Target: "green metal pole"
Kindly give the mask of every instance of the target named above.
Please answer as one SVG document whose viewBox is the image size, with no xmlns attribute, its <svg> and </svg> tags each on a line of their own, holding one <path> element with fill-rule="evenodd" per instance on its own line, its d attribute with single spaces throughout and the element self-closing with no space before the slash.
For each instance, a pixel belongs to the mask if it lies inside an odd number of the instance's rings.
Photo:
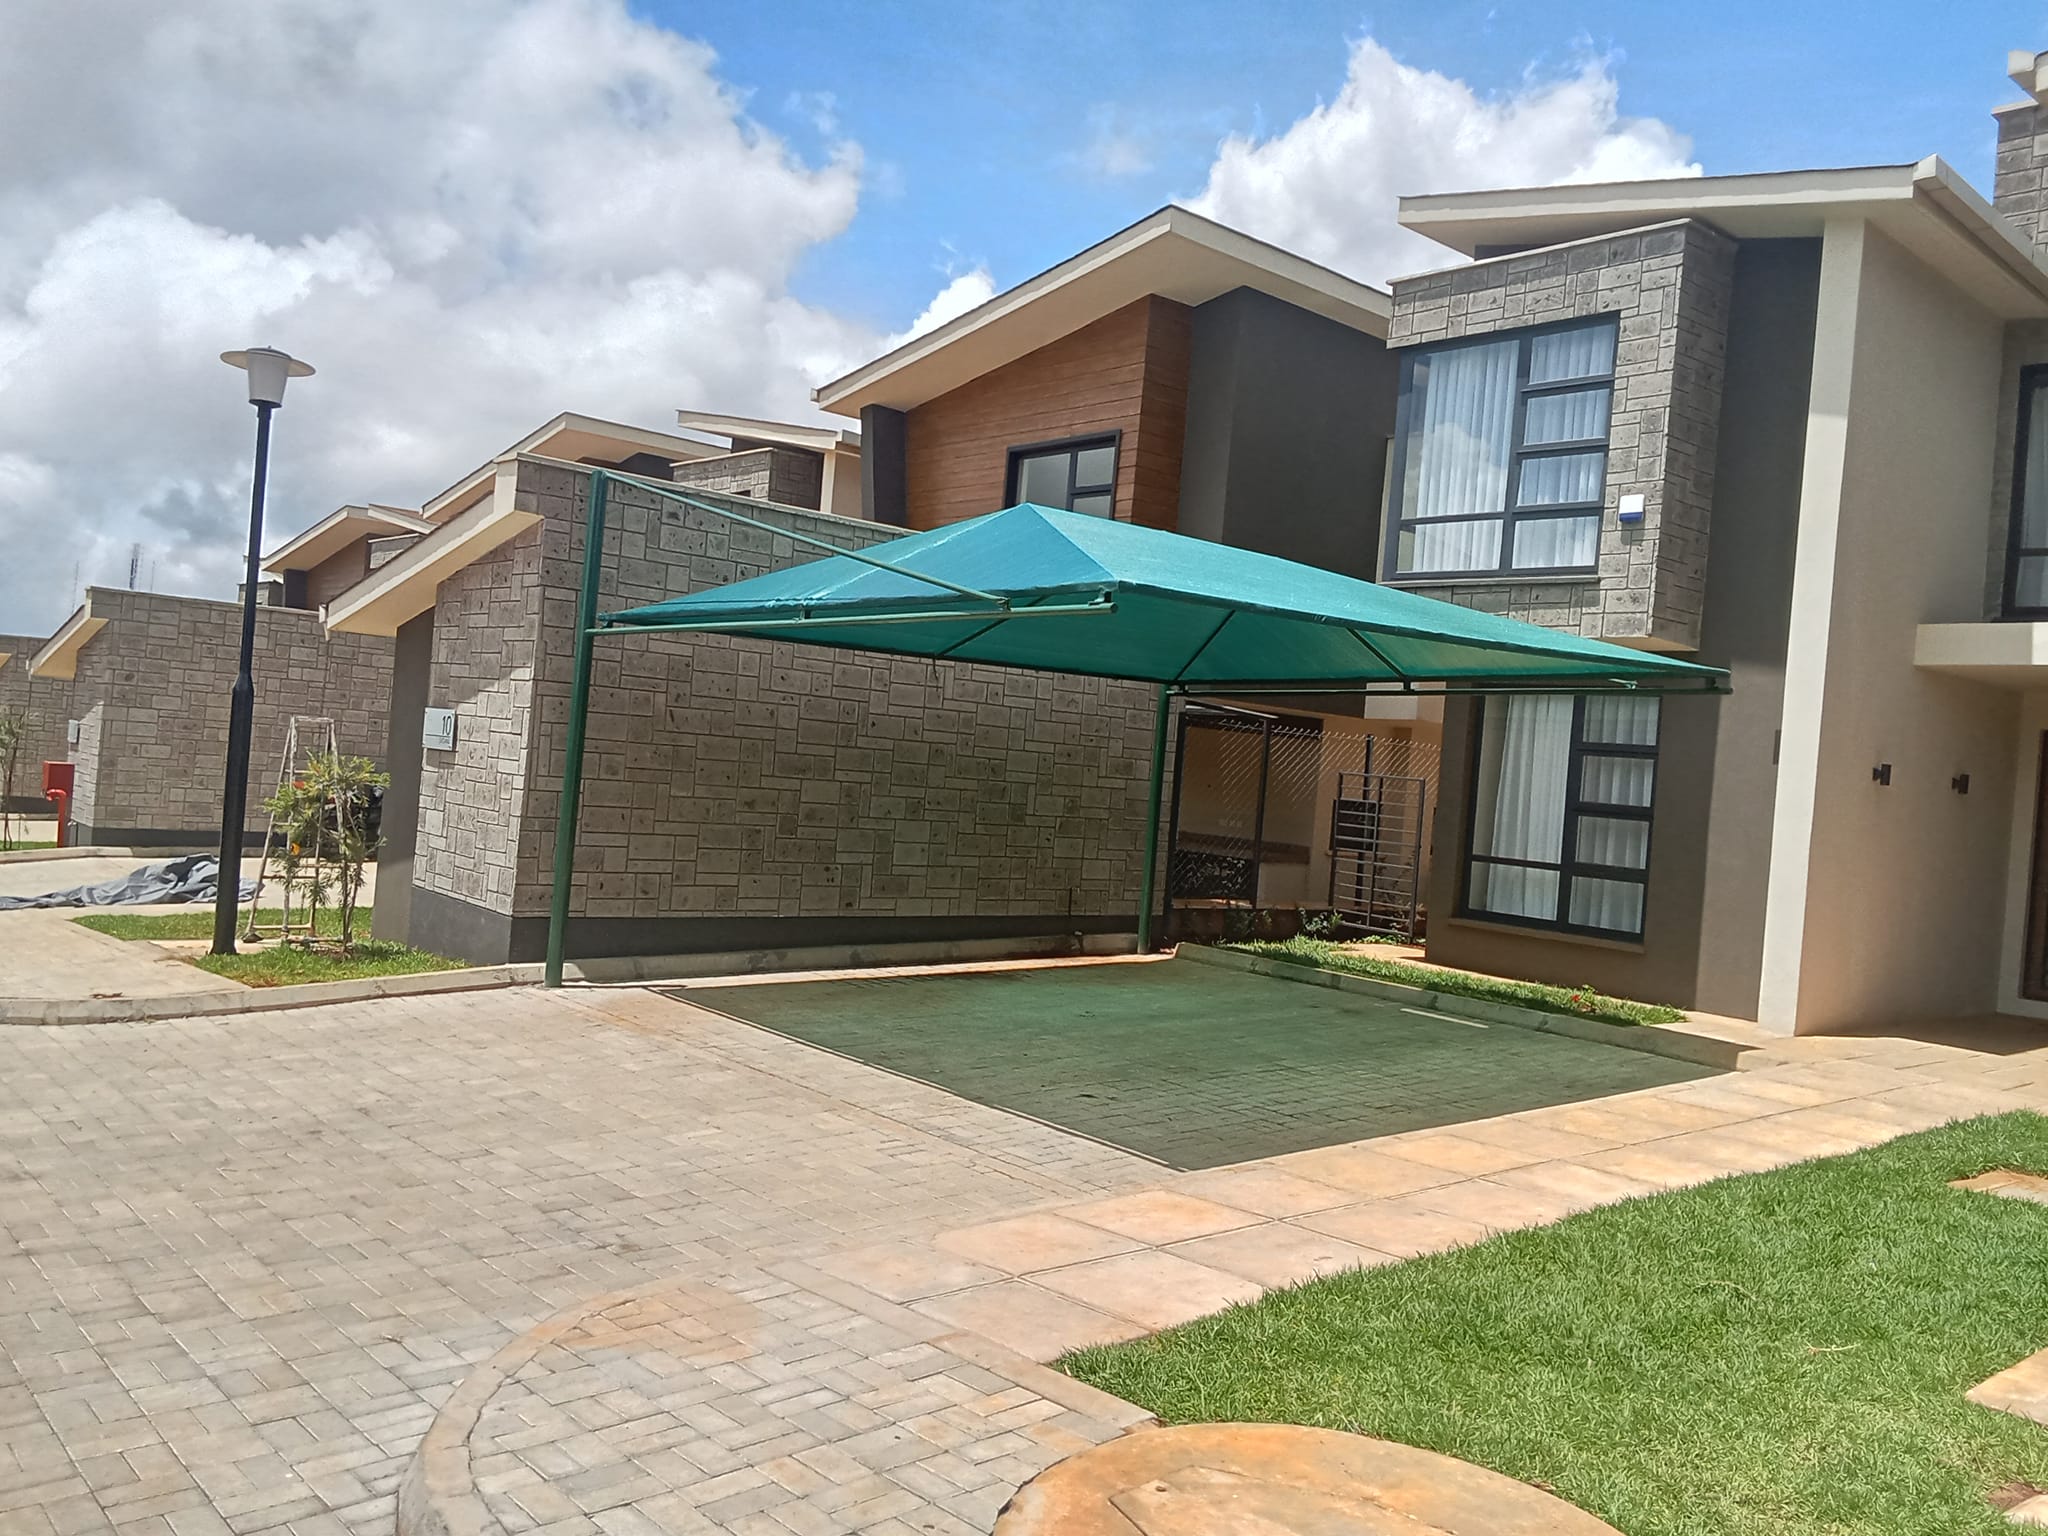
<svg viewBox="0 0 2048 1536">
<path fill-rule="evenodd" d="M 553 883 L 545 968 L 545 987 L 560 988 L 563 978 L 565 935 L 574 868 L 574 846 L 579 810 L 605 520 L 608 478 L 604 470 L 594 469 L 589 487 L 582 584 L 578 607 L 576 652 L 553 861 Z"/>
<path fill-rule="evenodd" d="M 1152 754 L 1147 816 L 1145 861 L 1141 883 L 1141 908 L 1139 916 L 1137 948 L 1139 953 L 1148 953 L 1152 950 L 1155 878 L 1165 759 L 1165 748 L 1170 709 L 1170 688 L 1163 684 L 1159 688 Z"/>
</svg>

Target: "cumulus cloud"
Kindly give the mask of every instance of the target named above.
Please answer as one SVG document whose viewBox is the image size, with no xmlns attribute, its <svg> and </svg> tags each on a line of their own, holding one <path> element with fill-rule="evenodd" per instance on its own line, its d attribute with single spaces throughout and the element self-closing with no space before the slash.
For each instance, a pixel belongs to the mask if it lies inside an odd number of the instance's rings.
<svg viewBox="0 0 2048 1536">
<path fill-rule="evenodd" d="M 1340 93 L 1270 137 L 1231 135 L 1221 145 L 1194 210 L 1365 280 L 1377 282 L 1454 260 L 1440 245 L 1399 228 L 1395 218 L 1398 196 L 1490 188 L 1698 175 L 1688 138 L 1656 119 L 1620 116 L 1617 83 L 1606 59 L 1589 59 L 1563 78 L 1529 78 L 1513 93 L 1488 99 L 1460 80 L 1402 63 L 1370 36 L 1354 42 Z"/>
<path fill-rule="evenodd" d="M 985 303 L 999 291 L 987 266 L 978 266 L 971 270 L 952 277 L 907 329 L 886 339 L 882 350 L 892 349 L 935 329 Z"/>
<path fill-rule="evenodd" d="M 249 344 L 278 345 L 315 362 L 319 376 L 294 385 L 276 428 L 270 543 L 348 500 L 413 503 L 563 408 L 660 425 L 677 405 L 807 417 L 809 384 L 873 354 L 883 338 L 791 296 L 788 277 L 805 253 L 846 229 L 861 193 L 861 152 L 845 141 L 807 159 L 749 118 L 706 47 L 632 17 L 622 0 L 310 0 L 285 6 L 267 0 L 31 0 L 0 60 L 0 377 L 0 629 L 47 630 L 64 616 L 76 569 L 86 583 L 124 580 L 130 542 L 147 545 L 160 589 L 230 595 L 245 515 L 252 415 L 217 352 Z"/>
</svg>

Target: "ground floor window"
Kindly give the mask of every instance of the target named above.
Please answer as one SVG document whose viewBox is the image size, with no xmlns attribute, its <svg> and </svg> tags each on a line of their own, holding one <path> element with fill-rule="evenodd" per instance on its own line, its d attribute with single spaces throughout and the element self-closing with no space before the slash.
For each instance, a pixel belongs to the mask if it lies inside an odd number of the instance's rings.
<svg viewBox="0 0 2048 1536">
<path fill-rule="evenodd" d="M 1626 694 L 1588 695 L 1541 694 L 1490 698 L 1483 707 L 1475 760 L 1465 903 L 1467 912 L 1533 925 L 1626 938 L 1642 935 L 1659 720 L 1656 698 Z"/>
</svg>

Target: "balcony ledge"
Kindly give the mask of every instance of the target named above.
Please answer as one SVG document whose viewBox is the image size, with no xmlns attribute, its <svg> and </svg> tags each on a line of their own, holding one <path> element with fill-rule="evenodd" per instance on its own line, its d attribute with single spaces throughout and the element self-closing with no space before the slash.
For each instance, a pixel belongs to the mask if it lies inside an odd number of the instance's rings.
<svg viewBox="0 0 2048 1536">
<path fill-rule="evenodd" d="M 1916 668 L 1964 677 L 1993 686 L 2023 691 L 2048 688 L 2048 622 L 1974 622 L 1922 624 L 1916 630 L 1914 661 Z"/>
</svg>

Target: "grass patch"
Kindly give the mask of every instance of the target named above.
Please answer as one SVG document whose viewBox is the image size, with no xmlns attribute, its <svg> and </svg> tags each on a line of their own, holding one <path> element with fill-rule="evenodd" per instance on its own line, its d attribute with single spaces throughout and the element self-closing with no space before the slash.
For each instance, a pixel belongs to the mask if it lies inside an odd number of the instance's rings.
<svg viewBox="0 0 2048 1536">
<path fill-rule="evenodd" d="M 136 940 L 182 939 L 211 939 L 215 914 L 210 904 L 179 912 L 132 914 L 100 911 L 71 919 L 83 927 L 118 938 Z M 318 915 L 317 935 L 331 938 L 339 934 L 339 915 L 324 907 Z M 274 927 L 282 921 L 281 908 L 259 908 L 256 917 L 259 927 Z M 374 910 L 365 905 L 356 911 L 356 933 L 369 934 Z"/>
<path fill-rule="evenodd" d="M 390 941 L 360 940 L 353 954 L 345 955 L 283 947 L 231 956 L 198 955 L 188 958 L 199 969 L 257 988 L 356 979 L 367 977 L 426 973 L 465 968 L 465 962 L 433 954 Z"/>
<path fill-rule="evenodd" d="M 22 841 L 0 840 L 0 852 L 32 851 L 55 849 L 58 845 L 53 841 Z"/>
<path fill-rule="evenodd" d="M 1971 1121 L 1844 1156 L 1627 1203 L 1450 1253 L 1313 1282 L 1148 1340 L 1078 1352 L 1061 1363 L 1073 1375 L 1143 1405 L 1169 1422 L 1254 1420 L 1312 1424 L 1425 1446 L 1549 1487 L 1633 1536 L 1926 1536 L 2011 1530 L 1987 1499 L 2008 1484 L 2048 1485 L 2048 1428 L 1968 1403 L 1965 1390 L 2048 1343 L 2048 1207 L 1946 1188 L 1948 1181 L 2002 1166 L 2048 1172 L 2048 1119 L 2027 1113 Z"/>
<path fill-rule="evenodd" d="M 1603 995 L 1588 988 L 1573 988 L 1496 978 L 1379 958 L 1323 940 L 1297 936 L 1283 941 L 1253 940 L 1222 946 L 1247 953 L 1455 995 L 1626 1025 L 1651 1025 L 1678 1022 L 1686 1016 L 1681 1009 Z"/>
</svg>

